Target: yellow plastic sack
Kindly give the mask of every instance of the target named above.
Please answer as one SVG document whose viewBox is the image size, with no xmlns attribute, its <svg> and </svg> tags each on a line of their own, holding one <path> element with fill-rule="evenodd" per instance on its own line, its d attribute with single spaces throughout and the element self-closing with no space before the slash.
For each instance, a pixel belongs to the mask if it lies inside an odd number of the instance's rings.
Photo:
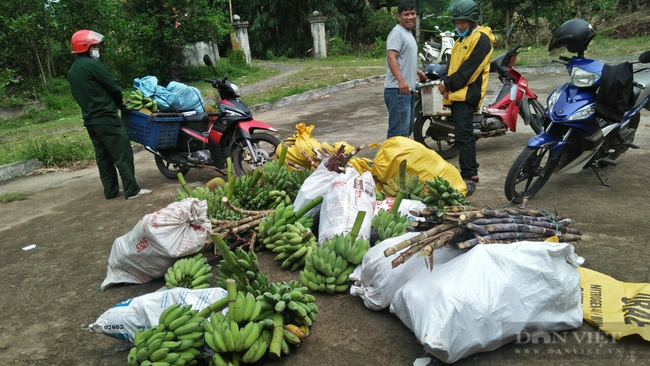
<svg viewBox="0 0 650 366">
<path fill-rule="evenodd" d="M 451 164 L 446 161 L 434 151 L 429 149 L 420 143 L 405 137 L 397 136 L 385 141 L 377 152 L 372 169 L 372 173 L 376 180 L 380 182 L 385 183 L 393 177 L 398 175 L 399 170 L 399 166 L 402 160 L 407 159 L 407 174 L 412 175 L 417 174 L 421 181 L 432 180 L 438 175 L 450 182 L 451 185 L 463 195 L 467 195 L 467 188 L 458 170 Z"/>
<path fill-rule="evenodd" d="M 646 341 L 650 341 L 650 283 L 634 283 L 622 282 L 604 274 L 585 268 L 579 267 L 580 279 L 580 284 L 582 291 L 582 305 L 585 320 L 589 323 L 618 340 L 625 336 L 637 334 L 643 337 Z"/>
<path fill-rule="evenodd" d="M 279 156 L 281 150 L 281 146 L 284 145 L 288 147 L 285 161 L 288 161 L 306 168 L 311 168 L 311 165 L 307 159 L 302 155 L 302 151 L 305 151 L 312 158 L 314 154 L 312 147 L 316 149 L 321 149 L 322 145 L 319 141 L 312 137 L 312 131 L 315 126 L 313 125 L 307 127 L 304 123 L 300 123 L 295 126 L 297 131 L 292 136 L 279 145 L 276 151 L 276 156 Z"/>
</svg>

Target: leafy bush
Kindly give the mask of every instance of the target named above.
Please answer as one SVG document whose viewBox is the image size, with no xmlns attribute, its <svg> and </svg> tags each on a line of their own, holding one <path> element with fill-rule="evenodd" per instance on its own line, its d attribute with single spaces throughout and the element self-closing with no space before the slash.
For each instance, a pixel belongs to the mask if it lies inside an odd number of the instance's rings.
<svg viewBox="0 0 650 366">
<path fill-rule="evenodd" d="M 341 56 L 350 55 L 354 53 L 354 49 L 350 43 L 338 37 L 333 37 L 330 41 L 328 53 L 328 56 Z"/>
<path fill-rule="evenodd" d="M 384 8 L 382 8 L 373 12 L 367 24 L 360 32 L 362 41 L 369 43 L 378 38 L 386 39 L 388 35 L 397 23 L 396 17 Z"/>
<path fill-rule="evenodd" d="M 37 159 L 43 163 L 45 167 L 62 166 L 80 161 L 90 161 L 94 159 L 94 149 L 90 140 L 82 134 L 68 136 L 62 135 L 55 138 L 50 137 L 31 140 L 23 147 L 22 151 L 23 159 Z"/>
</svg>

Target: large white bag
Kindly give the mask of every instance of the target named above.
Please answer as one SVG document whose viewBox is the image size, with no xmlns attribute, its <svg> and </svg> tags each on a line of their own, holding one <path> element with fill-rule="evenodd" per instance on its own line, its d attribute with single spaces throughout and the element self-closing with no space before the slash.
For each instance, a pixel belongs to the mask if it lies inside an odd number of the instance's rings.
<svg viewBox="0 0 650 366">
<path fill-rule="evenodd" d="M 180 288 L 168 289 L 164 288 L 158 291 L 122 301 L 105 312 L 93 323 L 88 326 L 88 331 L 102 333 L 111 337 L 132 342 L 134 334 L 141 328 L 147 329 L 158 325 L 160 315 L 165 308 L 177 303 L 181 305 L 192 304 L 192 309 L 199 310 L 227 296 L 227 290 L 220 288 L 194 289 Z"/>
<path fill-rule="evenodd" d="M 389 310 L 398 316 L 406 326 L 410 328 L 427 351 L 445 363 L 451 363 L 475 353 L 494 350 L 502 345 L 515 340 L 518 333 L 542 330 L 551 332 L 573 329 L 581 325 L 583 317 L 581 302 L 580 280 L 577 268 L 584 260 L 575 254 L 572 246 L 565 243 L 535 242 L 521 242 L 510 244 L 489 244 L 476 246 L 467 253 L 448 262 L 434 267 L 433 273 L 424 268 L 396 293 Z"/>
<path fill-rule="evenodd" d="M 333 180 L 338 177 L 340 173 L 329 171 L 326 167 L 326 160 L 318 166 L 316 170 L 305 179 L 298 192 L 293 204 L 294 206 L 294 212 L 299 210 L 312 200 L 320 196 L 325 196 Z M 318 205 L 311 209 L 307 214 L 313 218 L 319 212 L 321 205 Z"/>
<path fill-rule="evenodd" d="M 336 235 L 350 232 L 354 224 L 357 214 L 362 211 L 366 213 L 358 235 L 369 239 L 371 234 L 374 205 L 376 201 L 374 181 L 370 172 L 365 172 L 360 175 L 353 167 L 347 167 L 345 173 L 340 174 L 331 181 L 327 192 L 324 196 L 320 211 L 319 232 L 318 242 L 322 243 Z"/>
<path fill-rule="evenodd" d="M 403 241 L 421 234 L 421 232 L 410 232 L 397 237 L 386 239 L 373 247 L 364 255 L 362 263 L 356 267 L 350 276 L 351 284 L 350 293 L 363 299 L 365 306 L 372 310 L 382 310 L 389 306 L 398 290 L 403 286 L 414 276 L 427 266 L 428 258 L 412 258 L 393 269 L 391 262 L 400 253 L 407 249 L 404 249 L 393 256 L 388 257 L 384 256 L 384 250 Z M 454 248 L 442 248 L 434 252 L 434 268 L 439 265 L 452 259 L 465 252 Z"/>
<path fill-rule="evenodd" d="M 177 258 L 196 253 L 202 250 L 211 231 L 211 224 L 207 214 L 207 202 L 193 198 L 188 198 L 181 201 L 175 202 L 160 210 L 144 216 L 130 232 L 116 239 L 113 244 L 108 262 L 107 275 L 100 289 L 104 289 L 109 285 L 121 283 L 145 283 L 155 278 L 162 277 L 168 268 L 173 265 Z"/>
</svg>

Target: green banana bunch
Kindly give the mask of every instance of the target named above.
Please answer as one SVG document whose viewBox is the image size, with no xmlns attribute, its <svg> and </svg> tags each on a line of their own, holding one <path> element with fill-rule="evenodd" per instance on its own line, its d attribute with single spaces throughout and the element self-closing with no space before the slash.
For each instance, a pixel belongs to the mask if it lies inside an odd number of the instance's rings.
<svg viewBox="0 0 650 366">
<path fill-rule="evenodd" d="M 212 276 L 212 267 L 207 263 L 207 259 L 203 255 L 199 254 L 193 257 L 187 257 L 179 259 L 169 268 L 165 274 L 165 284 L 167 288 L 181 287 L 193 289 L 199 289 L 211 287 L 209 281 Z"/>
<path fill-rule="evenodd" d="M 437 175 L 433 180 L 428 180 L 425 182 L 428 189 L 426 189 L 422 201 L 425 204 L 429 207 L 438 208 L 436 209 L 444 210 L 446 206 L 470 206 L 469 200 L 468 202 L 465 196 L 463 195 L 451 185 L 449 181 Z M 442 210 L 438 213 L 442 214 Z"/>
<path fill-rule="evenodd" d="M 312 255 L 313 251 L 318 248 L 318 243 L 316 238 L 310 229 L 302 225 L 299 220 L 292 224 L 286 224 L 286 231 L 282 232 L 277 240 L 267 245 L 267 249 L 271 249 L 276 254 L 275 261 L 282 261 L 281 268 L 286 269 L 290 269 L 292 272 L 304 266 L 305 260 Z"/>
<path fill-rule="evenodd" d="M 234 221 L 244 218 L 245 216 L 237 213 L 228 208 L 223 202 L 222 199 L 226 194 L 228 187 L 228 183 L 223 187 L 219 187 L 212 191 L 208 187 L 199 186 L 191 190 L 189 194 L 181 188 L 177 188 L 177 194 L 174 201 L 179 201 L 188 198 L 196 198 L 202 200 L 206 200 L 207 204 L 207 215 L 210 219 L 217 220 L 227 220 Z M 238 201 L 233 201 L 234 205 L 238 206 Z"/>
<path fill-rule="evenodd" d="M 379 239 L 377 243 L 383 240 L 401 235 L 406 232 L 406 229 L 409 225 L 406 215 L 401 215 L 397 209 L 393 212 L 381 208 L 372 220 L 372 226 L 375 231 L 377 231 Z"/>
<path fill-rule="evenodd" d="M 293 202 L 297 196 L 300 189 L 306 178 L 310 176 L 314 172 L 311 170 L 290 170 L 286 178 L 286 182 L 287 181 L 285 190 L 287 194 Z"/>
<path fill-rule="evenodd" d="M 403 192 L 405 199 L 409 199 L 421 201 L 423 200 L 423 195 L 425 190 L 426 184 L 421 182 L 418 175 L 414 175 L 412 176 L 408 176 L 404 181 L 400 182 L 399 176 L 389 178 L 385 184 L 378 183 L 376 186 L 376 192 L 377 200 L 382 200 L 389 197 L 396 197 L 398 192 Z"/>
<path fill-rule="evenodd" d="M 144 97 L 141 91 L 136 89 L 137 90 L 132 91 L 126 99 L 126 110 L 135 110 L 137 111 L 145 108 L 149 110 L 153 113 L 158 111 L 157 101 L 149 97 Z"/>
<path fill-rule="evenodd" d="M 271 191 L 283 191 L 287 192 L 287 180 L 289 173 L 288 167 L 276 160 L 275 160 L 265 162 L 262 166 L 262 177 L 261 175 L 262 186 L 267 193 L 268 201 L 267 200 L 268 207 L 272 207 L 276 206 L 280 202 L 276 202 L 277 196 L 272 198 L 268 195 Z M 289 197 L 290 202 L 285 204 L 291 203 L 295 197 Z"/>
<path fill-rule="evenodd" d="M 182 365 L 195 363 L 196 357 L 200 355 L 204 345 L 203 332 L 204 317 L 198 314 L 198 310 L 192 310 L 190 305 L 181 305 L 176 303 L 169 306 L 159 315 L 159 325 L 146 329 L 140 329 L 135 333 L 133 342 L 134 346 L 128 354 L 127 361 L 129 366 L 156 365 Z"/>
<path fill-rule="evenodd" d="M 233 202 L 236 206 L 248 210 L 254 210 L 256 211 L 265 209 L 267 206 L 267 198 L 264 190 L 252 173 L 249 172 L 245 175 L 236 177 L 234 185 Z"/>
<path fill-rule="evenodd" d="M 244 291 L 249 292 L 256 296 L 260 295 L 267 290 L 269 282 L 267 273 L 262 274 L 259 268 L 259 264 L 257 256 L 255 252 L 245 250 L 241 247 L 237 247 L 234 252 L 236 259 L 236 263 L 239 270 L 230 267 L 227 261 L 223 259 L 218 263 L 218 273 L 215 279 L 215 283 L 217 287 L 226 288 L 226 280 L 231 279 L 235 279 L 238 291 Z M 237 277 L 237 273 L 243 273 L 243 278 Z"/>
<path fill-rule="evenodd" d="M 336 235 L 330 239 L 323 242 L 321 246 L 307 259 L 303 270 L 300 274 L 300 282 L 310 290 L 330 293 L 345 292 L 349 286 L 349 276 L 357 265 L 361 263 L 363 257 L 370 247 L 370 243 L 368 239 L 360 236 L 356 237 L 349 233 Z"/>
<path fill-rule="evenodd" d="M 297 215 L 292 204 L 286 205 L 284 201 L 281 201 L 275 208 L 272 214 L 271 214 L 258 224 L 258 241 L 269 249 L 274 249 L 273 243 L 279 240 L 286 230 L 287 230 L 286 225 L 298 222 L 310 230 L 313 224 L 313 219 L 309 216 L 305 214 L 298 218 Z"/>
<path fill-rule="evenodd" d="M 277 313 L 283 314 L 285 324 L 298 324 L 301 326 L 311 327 L 316 318 L 319 310 L 315 303 L 315 297 L 307 292 L 309 288 L 302 286 L 299 281 L 292 280 L 288 282 L 272 283 L 269 286 L 268 291 L 257 297 L 257 300 L 262 302 L 261 312 L 257 320 L 261 321 L 272 318 Z"/>
<path fill-rule="evenodd" d="M 266 192 L 267 198 L 271 201 L 270 206 L 272 207 L 276 206 L 282 202 L 286 205 L 290 205 L 293 201 L 291 197 L 289 196 L 285 190 L 272 190 Z"/>
<path fill-rule="evenodd" d="M 267 322 L 254 320 L 259 314 L 250 313 L 250 320 L 235 320 L 234 315 L 237 310 L 229 308 L 229 312 L 225 315 L 221 312 L 212 313 L 209 319 L 206 323 L 204 335 L 206 344 L 215 352 L 212 359 L 213 365 L 229 365 L 236 359 L 246 363 L 253 363 L 258 361 L 266 352 L 269 345 L 263 335 L 263 333 L 269 325 Z M 250 309 L 259 309 L 261 303 L 255 300 L 254 296 L 249 293 L 243 296 L 243 292 L 238 292 L 237 301 L 241 301 L 247 306 L 255 306 Z"/>
</svg>

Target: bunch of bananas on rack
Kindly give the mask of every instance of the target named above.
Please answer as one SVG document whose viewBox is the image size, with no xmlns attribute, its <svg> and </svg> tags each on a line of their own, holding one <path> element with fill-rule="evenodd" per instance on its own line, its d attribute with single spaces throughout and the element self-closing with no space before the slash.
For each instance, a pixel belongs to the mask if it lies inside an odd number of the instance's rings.
<svg viewBox="0 0 650 366">
<path fill-rule="evenodd" d="M 286 230 L 281 234 L 277 240 L 267 245 L 267 249 L 271 249 L 276 254 L 275 261 L 282 261 L 281 268 L 286 269 L 290 269 L 292 272 L 304 266 L 305 261 L 318 247 L 318 243 L 316 238 L 311 230 L 300 223 L 300 221 L 296 221 L 295 224 L 286 224 Z"/>
<path fill-rule="evenodd" d="M 211 287 L 209 282 L 212 275 L 211 271 L 212 267 L 207 263 L 207 259 L 203 255 L 199 254 L 193 257 L 187 257 L 179 259 L 170 267 L 168 269 L 164 276 L 165 280 L 165 287 L 170 288 L 181 287 L 193 289 L 201 289 Z"/>
<path fill-rule="evenodd" d="M 198 310 L 192 310 L 192 305 L 172 304 L 161 313 L 158 325 L 151 328 L 138 330 L 135 334 L 133 342 L 134 346 L 129 352 L 127 360 L 129 366 L 162 366 L 193 365 L 197 363 L 196 357 L 200 355 L 204 345 L 203 332 L 204 317 L 198 315 Z"/>
<path fill-rule="evenodd" d="M 298 281 L 292 280 L 288 282 L 270 283 L 268 290 L 256 298 L 263 303 L 258 320 L 262 320 L 270 318 L 277 313 L 283 314 L 284 319 L 284 324 L 296 324 L 304 333 L 308 334 L 308 329 L 313 324 L 319 311 L 318 306 L 314 303 L 315 297 L 307 292 L 309 288 L 302 286 Z"/>
<path fill-rule="evenodd" d="M 369 241 L 361 236 L 355 238 L 350 233 L 343 235 L 344 234 L 336 235 L 331 239 L 324 241 L 322 245 L 307 259 L 304 269 L 300 274 L 301 283 L 313 291 L 326 292 L 332 294 L 338 292 L 345 292 L 349 286 L 349 276 L 357 265 L 361 262 L 363 257 L 370 247 Z"/>
<path fill-rule="evenodd" d="M 372 219 L 372 227 L 378 234 L 379 239 L 377 243 L 383 240 L 401 235 L 406 232 L 406 229 L 409 225 L 406 215 L 402 215 L 398 210 L 392 212 L 381 208 Z"/>
<path fill-rule="evenodd" d="M 425 197 L 421 201 L 429 207 L 437 208 L 442 210 L 447 206 L 470 206 L 469 200 L 468 202 L 465 196 L 463 195 L 451 185 L 449 181 L 437 175 L 433 180 L 428 180 L 425 182 L 428 187 Z"/>
<path fill-rule="evenodd" d="M 138 111 L 144 108 L 148 110 L 153 113 L 158 111 L 157 101 L 150 97 L 144 97 L 141 91 L 136 89 L 130 93 L 126 101 L 126 110 L 134 110 Z"/>
<path fill-rule="evenodd" d="M 235 279 L 238 291 L 246 291 L 251 293 L 255 296 L 260 295 L 267 290 L 269 283 L 268 274 L 262 274 L 259 268 L 259 264 L 257 256 L 254 252 L 245 250 L 239 245 L 234 252 L 238 269 L 231 268 L 227 261 L 222 259 L 217 266 L 218 273 L 214 280 L 217 287 L 226 288 L 226 280 L 231 279 Z M 240 279 L 236 273 L 243 273 L 244 277 Z"/>
<path fill-rule="evenodd" d="M 278 241 L 287 229 L 287 224 L 292 224 L 299 223 L 306 228 L 311 229 L 314 220 L 307 214 L 297 217 L 292 204 L 287 205 L 283 202 L 281 202 L 275 207 L 275 211 L 258 224 L 258 241 L 260 242 L 269 249 L 274 248 L 273 244 Z"/>
</svg>

